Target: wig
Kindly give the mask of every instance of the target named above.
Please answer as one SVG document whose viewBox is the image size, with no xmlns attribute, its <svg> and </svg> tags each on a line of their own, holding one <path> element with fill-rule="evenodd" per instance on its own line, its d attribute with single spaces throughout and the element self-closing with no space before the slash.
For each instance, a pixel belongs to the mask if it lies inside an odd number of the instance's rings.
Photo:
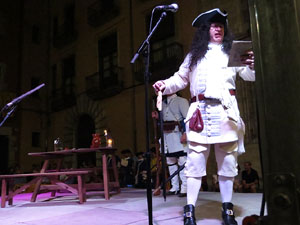
<svg viewBox="0 0 300 225">
<path fill-rule="evenodd" d="M 205 55 L 208 49 L 208 45 L 210 40 L 210 34 L 209 32 L 211 23 L 207 22 L 209 23 L 204 23 L 200 25 L 198 29 L 196 30 L 190 49 L 190 56 L 191 54 L 189 65 L 189 69 L 192 70 L 192 69 L 197 63 L 197 62 L 202 60 L 202 59 Z M 224 27 L 224 37 L 222 45 L 222 51 L 228 55 L 232 46 L 233 36 L 230 31 L 229 32 L 226 24 Z"/>
</svg>

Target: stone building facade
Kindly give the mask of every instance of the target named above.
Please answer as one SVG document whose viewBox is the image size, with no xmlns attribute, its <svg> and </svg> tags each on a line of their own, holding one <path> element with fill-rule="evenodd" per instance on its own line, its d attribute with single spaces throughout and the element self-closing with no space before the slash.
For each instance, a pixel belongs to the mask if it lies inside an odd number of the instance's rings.
<svg viewBox="0 0 300 225">
<path fill-rule="evenodd" d="M 119 151 L 129 148 L 133 153 L 146 150 L 144 69 L 143 56 L 139 57 L 133 65 L 129 62 L 147 36 L 152 9 L 157 5 L 166 5 L 175 2 L 180 6 L 176 13 L 169 12 L 151 39 L 150 85 L 156 80 L 171 76 L 177 69 L 187 52 L 195 30 L 191 25 L 194 18 L 201 12 L 217 7 L 226 10 L 229 14 L 229 25 L 237 40 L 251 40 L 247 0 L 212 1 L 208 0 L 180 0 L 176 1 L 160 0 L 41 0 L 18 1 L 1 3 L 0 16 L 0 36 L 5 52 L 0 53 L 0 79 L 4 79 L 0 86 L 2 106 L 10 99 L 23 93 L 42 83 L 46 84 L 38 93 L 25 99 L 20 104 L 13 118 L 9 119 L 0 129 L 0 138 L 5 135 L 9 143 L 6 151 L 7 167 L 19 164 L 24 171 L 30 170 L 33 163 L 39 163 L 38 159 L 28 158 L 27 152 L 53 151 L 53 140 L 60 136 L 66 148 L 89 147 L 93 133 L 103 134 L 104 129 L 108 131 Z M 246 143 L 247 153 L 240 158 L 241 163 L 245 160 L 251 160 L 254 168 L 260 170 L 254 84 L 238 81 L 238 97 L 241 113 L 247 126 Z M 149 88 L 149 109 L 153 109 L 153 89 Z M 150 117 L 150 144 L 154 146 L 152 121 Z M 162 11 L 154 11 L 153 24 L 157 21 Z M 190 98 L 188 89 L 181 92 L 183 97 Z M 208 171 L 215 172 L 215 165 L 212 160 Z M 12 93 L 8 99 L 6 92 Z"/>
</svg>

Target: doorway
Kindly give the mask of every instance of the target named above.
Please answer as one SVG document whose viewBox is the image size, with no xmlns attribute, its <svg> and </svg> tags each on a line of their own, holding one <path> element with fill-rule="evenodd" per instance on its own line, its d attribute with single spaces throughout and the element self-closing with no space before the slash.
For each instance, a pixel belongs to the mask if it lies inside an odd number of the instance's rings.
<svg viewBox="0 0 300 225">
<path fill-rule="evenodd" d="M 77 130 L 76 147 L 79 148 L 89 148 L 91 144 L 92 140 L 92 136 L 95 132 L 95 124 L 93 118 L 87 114 L 84 114 L 79 117 L 78 127 L 77 125 Z M 79 167 L 92 167 L 96 165 L 96 160 L 95 153 L 85 153 L 77 156 L 77 162 Z"/>
<path fill-rule="evenodd" d="M 8 165 L 9 147 L 9 136 L 5 135 L 0 135 L 0 141 L 1 151 L 0 149 L 1 154 L 0 159 L 0 174 L 6 174 L 8 171 Z"/>
</svg>

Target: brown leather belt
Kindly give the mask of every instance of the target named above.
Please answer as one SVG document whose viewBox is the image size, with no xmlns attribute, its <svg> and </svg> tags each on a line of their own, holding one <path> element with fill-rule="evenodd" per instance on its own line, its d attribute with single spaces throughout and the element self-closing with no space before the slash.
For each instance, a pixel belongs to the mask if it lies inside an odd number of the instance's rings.
<svg viewBox="0 0 300 225">
<path fill-rule="evenodd" d="M 216 99 L 207 98 L 203 95 L 205 94 L 200 94 L 199 93 L 198 98 L 199 101 L 204 100 L 218 100 Z M 234 96 L 236 95 L 236 93 L 235 89 L 229 89 L 229 93 Z M 194 97 L 191 98 L 191 103 L 196 102 L 197 99 L 195 95 Z"/>
<path fill-rule="evenodd" d="M 181 124 L 177 121 L 164 121 L 163 124 L 163 130 L 166 131 L 172 131 L 177 127 L 175 126 L 179 126 Z"/>
</svg>

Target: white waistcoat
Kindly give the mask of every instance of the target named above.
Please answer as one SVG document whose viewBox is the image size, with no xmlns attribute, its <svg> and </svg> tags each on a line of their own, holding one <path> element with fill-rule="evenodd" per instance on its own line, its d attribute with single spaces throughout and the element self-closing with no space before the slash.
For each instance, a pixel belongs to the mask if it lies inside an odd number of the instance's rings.
<svg viewBox="0 0 300 225">
<path fill-rule="evenodd" d="M 163 120 L 166 121 L 181 121 L 185 119 L 189 108 L 189 104 L 187 100 L 174 94 L 175 95 L 169 96 L 167 98 L 167 102 L 166 104 L 163 100 Z M 187 145 L 180 142 L 181 135 L 182 135 L 180 130 L 178 126 L 177 127 L 176 125 L 175 130 L 168 132 L 164 131 L 164 142 L 165 152 L 168 153 L 172 153 L 180 151 L 184 151 L 185 153 L 187 150 Z"/>
</svg>

